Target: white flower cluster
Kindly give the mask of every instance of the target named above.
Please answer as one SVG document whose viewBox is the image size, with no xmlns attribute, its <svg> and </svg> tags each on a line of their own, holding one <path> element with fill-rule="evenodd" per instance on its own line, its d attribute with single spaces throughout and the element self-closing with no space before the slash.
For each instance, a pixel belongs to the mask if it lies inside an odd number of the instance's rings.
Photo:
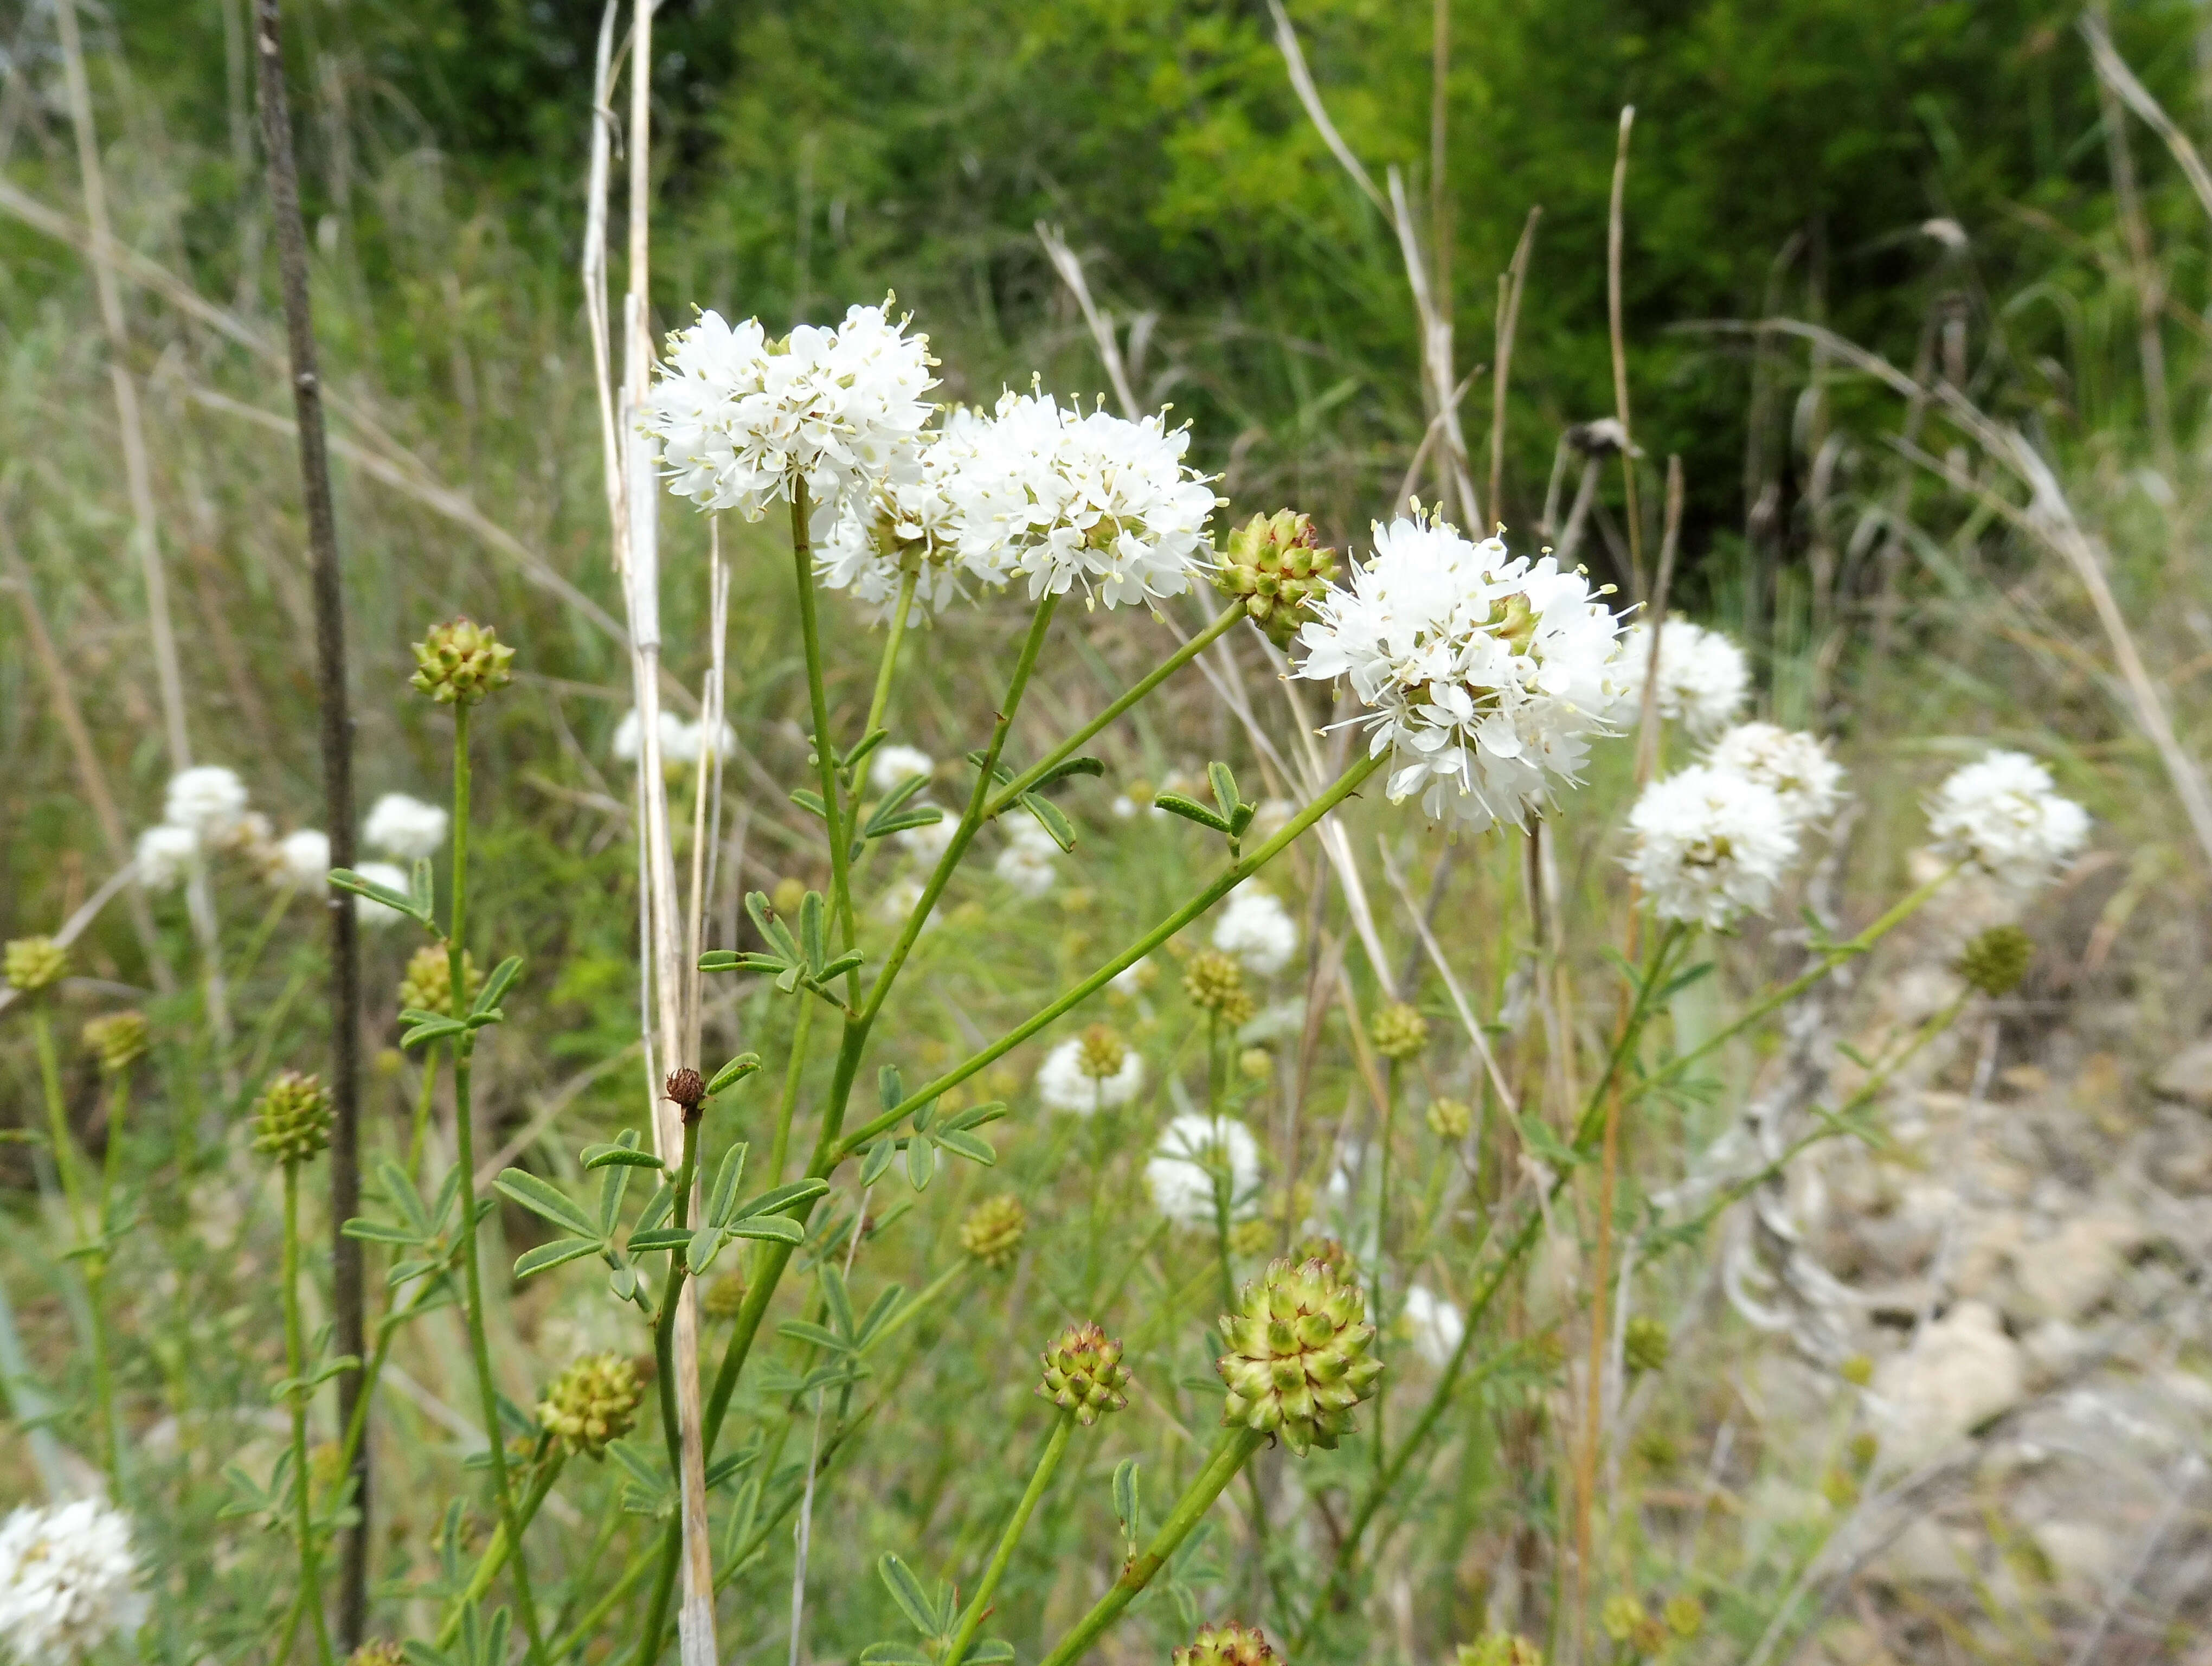
<svg viewBox="0 0 2212 1666">
<path fill-rule="evenodd" d="M 1021 896 L 1033 900 L 1049 893 L 1058 880 L 1057 860 L 1062 854 L 1057 842 L 1032 819 L 1025 817 L 1007 821 L 1006 842 L 994 863 L 994 872 Z M 921 829 L 918 832 L 931 832 L 933 829 Z"/>
<path fill-rule="evenodd" d="M 670 338 L 668 358 L 650 396 L 643 428 L 659 440 L 672 490 L 708 509 L 733 508 L 757 520 L 771 503 L 789 500 L 793 476 L 803 477 L 816 503 L 833 519 L 848 496 L 866 496 L 908 455 L 932 411 L 927 337 L 909 334 L 881 307 L 854 306 L 836 329 L 800 325 L 782 342 L 771 341 L 757 318 L 732 326 L 712 311 Z"/>
<path fill-rule="evenodd" d="M 1238 960 L 1249 971 L 1261 977 L 1273 976 L 1286 965 L 1297 947 L 1300 933 L 1297 924 L 1279 900 L 1266 891 L 1248 887 L 1234 892 L 1218 916 L 1211 938 L 1213 948 Z"/>
<path fill-rule="evenodd" d="M 663 770 L 693 767 L 719 753 L 726 754 L 735 748 L 736 733 L 726 720 L 690 722 L 663 708 L 658 714 L 658 732 Z M 611 741 L 611 750 L 617 760 L 635 764 L 641 755 L 643 735 L 638 713 L 633 708 L 619 723 Z"/>
<path fill-rule="evenodd" d="M 1773 788 L 1731 770 L 1699 763 L 1647 786 L 1632 811 L 1629 823 L 1637 842 L 1627 864 L 1660 918 L 1721 928 L 1743 912 L 1763 912 L 1800 847 L 1796 825 Z"/>
<path fill-rule="evenodd" d="M 1220 1205 L 1217 1187 L 1224 1185 L 1230 1219 L 1248 1218 L 1255 1210 L 1261 1182 L 1257 1144 L 1249 1129 L 1235 1119 L 1186 1113 L 1170 1120 L 1146 1166 L 1146 1179 L 1156 1207 L 1170 1220 L 1183 1225 L 1210 1228 L 1217 1224 Z"/>
<path fill-rule="evenodd" d="M 1680 721 L 1693 737 L 1709 736 L 1733 721 L 1747 698 L 1750 684 L 1749 666 L 1741 648 L 1724 634 L 1683 619 L 1668 617 L 1660 631 L 1656 711 L 1661 721 Z M 1620 637 L 1616 672 L 1620 697 L 1614 715 L 1625 723 L 1632 723 L 1640 709 L 1650 667 L 1651 643 L 1649 627 L 1639 621 Z"/>
<path fill-rule="evenodd" d="M 1430 816 L 1475 833 L 1500 822 L 1519 826 L 1549 803 L 1554 782 L 1577 781 L 1593 736 L 1606 733 L 1619 691 L 1613 675 L 1618 621 L 1593 595 L 1582 574 L 1561 571 L 1553 557 L 1511 557 L 1498 538 L 1474 544 L 1440 520 L 1402 519 L 1375 528 L 1373 552 L 1346 586 L 1331 589 L 1298 635 L 1305 654 L 1297 674 L 1317 681 L 1346 678 L 1368 714 L 1371 756 L 1390 753 L 1388 797 L 1396 803 L 1417 793 Z"/>
<path fill-rule="evenodd" d="M 434 856 L 443 845 L 450 820 L 447 810 L 401 793 L 391 793 L 380 797 L 369 812 L 363 827 L 364 840 L 371 848 L 406 861 Z"/>
<path fill-rule="evenodd" d="M 1456 1305 L 1418 1282 L 1406 1288 L 1399 1322 L 1418 1356 L 1433 1369 L 1443 1369 L 1457 1349 L 1466 1329 L 1463 1317 Z"/>
<path fill-rule="evenodd" d="M 1785 812 L 1800 826 L 1825 822 L 1842 802 L 1844 772 L 1817 737 L 1763 722 L 1750 722 L 1731 727 L 1712 745 L 1706 761 L 1715 768 L 1729 771 L 1770 787 L 1780 801 Z"/>
<path fill-rule="evenodd" d="M 1145 1078 L 1144 1060 L 1133 1048 L 1123 1048 L 1120 1067 L 1109 1076 L 1093 1076 L 1085 1068 L 1085 1043 L 1080 1036 L 1063 1042 L 1048 1053 L 1034 1079 L 1040 1100 L 1049 1109 L 1081 1116 L 1126 1104 L 1141 1090 Z"/>
<path fill-rule="evenodd" d="M 1933 846 L 1940 856 L 1978 868 L 2015 893 L 2026 893 L 2047 881 L 2087 841 L 2090 818 L 2081 806 L 2059 795 L 2046 768 L 2016 751 L 1993 750 L 1981 759 L 1956 771 L 1943 782 L 1929 808 Z"/>
<path fill-rule="evenodd" d="M 64 1505 L 15 1510 L 0 1524 L 0 1641 L 23 1666 L 73 1666 L 116 1633 L 132 1634 L 144 1622 L 148 1599 L 137 1587 L 137 1572 L 127 1517 L 100 1500 L 88 1498 Z"/>
<path fill-rule="evenodd" d="M 1031 599 L 1082 588 L 1088 599 L 1112 607 L 1183 593 L 1211 556 L 1204 530 L 1217 502 L 1207 482 L 1183 465 L 1189 436 L 1154 415 L 1138 422 L 1063 407 L 1043 392 L 1004 392 L 990 413 L 957 410 L 931 429 L 927 344 L 878 307 L 854 307 L 836 329 L 800 326 L 778 344 L 752 319 L 733 327 L 712 312 L 673 337 L 643 425 L 657 440 L 672 490 L 708 509 L 734 508 L 757 520 L 802 477 L 817 508 L 818 576 L 887 613 L 907 575 L 915 577 L 915 623 L 964 593 L 963 580 L 996 587 L 1025 578 Z"/>
</svg>

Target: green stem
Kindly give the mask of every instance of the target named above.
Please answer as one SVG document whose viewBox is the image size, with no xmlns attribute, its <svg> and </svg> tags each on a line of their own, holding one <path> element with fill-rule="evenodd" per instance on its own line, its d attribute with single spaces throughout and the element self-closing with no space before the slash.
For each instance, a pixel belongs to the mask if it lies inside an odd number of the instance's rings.
<svg viewBox="0 0 2212 1666">
<path fill-rule="evenodd" d="M 59 1074 L 58 1054 L 45 1000 L 33 997 L 31 1017 L 52 1152 L 75 1243 L 84 1242 L 85 1209 L 75 1160 L 74 1141 L 69 1129 L 66 1106 Z"/>
<path fill-rule="evenodd" d="M 244 952 L 232 971 L 232 981 L 241 988 L 258 968 L 258 960 L 276 926 L 289 909 L 299 889 L 296 885 L 286 881 L 278 886 L 276 894 L 258 923 Z"/>
<path fill-rule="evenodd" d="M 686 1272 L 683 1251 L 672 1252 L 654 1332 L 655 1355 L 658 1369 L 658 1395 L 665 1440 L 672 1472 L 680 1487 L 684 1472 L 676 1384 L 674 1328 Z M 642 1666 L 657 1656 L 672 1596 L 681 1555 L 680 1515 L 674 1525 L 678 1530 L 665 1538 L 648 1606 L 647 1624 L 641 1632 L 638 1666 Z M 685 1112 L 681 1158 L 674 1183 L 673 1224 L 679 1230 L 688 1225 L 688 1208 L 696 1166 L 699 1116 L 696 1111 Z"/>
<path fill-rule="evenodd" d="M 556 1660 L 568 1660 L 589 1640 L 592 1633 L 634 1588 L 658 1558 L 659 1547 L 654 1544 L 633 1558 L 619 1578 L 554 1646 L 550 1657 Z"/>
<path fill-rule="evenodd" d="M 812 1000 L 799 1003 L 773 1138 L 769 1168 L 771 1186 L 782 1183 L 784 1165 L 787 1159 L 790 1138 L 816 1005 Z"/>
<path fill-rule="evenodd" d="M 1006 787 L 986 811 L 986 821 L 1001 813 L 1053 769 L 1073 755 L 1084 745 L 1229 630 L 1247 612 L 1242 602 L 1232 602 L 1211 623 L 1036 764 Z"/>
<path fill-rule="evenodd" d="M 940 1666 L 959 1666 L 980 1627 L 991 1611 L 992 1601 L 1030 1519 L 1058 1467 L 1076 1424 L 1073 1411 L 1061 1410 L 1025 1489 L 1005 1529 L 975 1595 L 963 1614 Z"/>
<path fill-rule="evenodd" d="M 465 1609 L 483 1600 L 507 1558 L 509 1541 L 504 1523 L 495 1526 L 489 1541 L 462 1594 L 453 1600 L 437 1635 L 437 1646 L 441 1650 L 449 1648 L 460 1630 Z M 565 1462 L 566 1453 L 556 1446 L 550 1451 L 532 1483 L 520 1511 L 520 1525 L 526 1532 L 556 1481 Z"/>
<path fill-rule="evenodd" d="M 1393 1057 L 1386 1072 L 1385 1100 L 1377 1148 L 1377 1187 L 1375 1217 L 1375 1261 L 1371 1280 L 1371 1317 L 1376 1328 L 1376 1353 L 1380 1356 L 1388 1319 L 1385 1300 L 1384 1268 L 1387 1259 L 1391 1147 L 1402 1093 L 1401 1061 Z M 1372 1448 L 1374 1468 L 1379 1473 L 1385 1462 L 1386 1440 L 1384 1414 L 1388 1395 L 1377 1394 L 1372 1403 Z"/>
<path fill-rule="evenodd" d="M 906 633 L 919 575 L 918 567 L 903 573 L 890 628 L 890 634 L 882 655 L 866 723 L 862 731 L 863 737 L 874 733 L 881 725 L 888 702 L 896 660 Z"/>
<path fill-rule="evenodd" d="M 118 1448 L 104 1309 L 106 1204 L 113 1158 L 119 1143 L 118 1132 L 111 1118 L 108 1164 L 103 1168 L 99 1207 L 88 1237 L 88 1210 L 69 1125 L 50 1015 L 43 999 L 33 998 L 31 1016 L 52 1153 L 70 1223 L 73 1248 L 82 1249 L 96 1242 L 101 1246 L 82 1269 L 88 1302 L 88 1347 L 94 1384 L 96 1432 L 106 1474 L 119 1488 Z"/>
<path fill-rule="evenodd" d="M 831 731 L 817 608 L 817 591 L 811 542 L 810 495 L 803 477 L 794 472 L 791 480 L 791 529 L 819 792 L 823 799 L 832 872 L 832 909 L 842 929 L 844 947 L 850 949 L 855 934 L 850 887 L 849 860 L 838 780 L 836 752 Z M 857 997 L 857 971 L 848 977 L 848 1000 Z"/>
<path fill-rule="evenodd" d="M 465 1311 L 500 1518 L 515 1550 L 513 1559 L 514 1593 L 535 1666 L 544 1666 L 544 1648 L 520 1534 L 489 1353 L 477 1232 L 477 1197 L 471 1091 L 474 1031 L 453 1040 L 455 1132 L 460 1186 L 460 1237 L 465 1279 Z M 470 809 L 469 705 L 464 701 L 455 702 L 452 867 L 448 948 L 450 984 L 457 997 L 466 987 L 464 961 L 466 927 L 468 834 Z"/>
<path fill-rule="evenodd" d="M 1382 758 L 1362 758 L 1256 850 L 1230 866 L 1200 892 L 1093 974 L 1001 1038 L 846 1137 L 836 1153 L 840 1160 L 958 1084 L 985 1068 L 1105 986 L 1111 979 L 1170 939 L 1267 864 L 1364 783 L 1382 764 Z"/>
<path fill-rule="evenodd" d="M 282 1289 L 289 1403 L 295 1509 L 296 1544 L 302 1602 L 311 1616 L 319 1666 L 332 1666 L 332 1655 L 321 1596 L 318 1553 L 313 1525 L 312 1479 L 307 1427 L 307 1393 L 300 1382 L 305 1372 L 305 1348 L 299 1296 L 300 1241 L 298 1225 L 298 1161 L 289 1158 L 283 1165 L 283 1221 Z"/>
<path fill-rule="evenodd" d="M 1245 1426 L 1224 1430 L 1204 1468 L 1188 1486 L 1143 1554 L 1130 1560 L 1111 1589 L 1041 1662 L 1039 1666 L 1066 1666 L 1084 1654 L 1148 1584 L 1267 1437 Z"/>
</svg>

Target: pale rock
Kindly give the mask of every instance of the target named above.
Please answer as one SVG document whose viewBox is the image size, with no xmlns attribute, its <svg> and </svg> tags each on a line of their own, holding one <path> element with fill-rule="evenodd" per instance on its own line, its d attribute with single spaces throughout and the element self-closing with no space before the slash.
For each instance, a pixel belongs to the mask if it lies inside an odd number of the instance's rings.
<svg viewBox="0 0 2212 1666">
<path fill-rule="evenodd" d="M 2059 1318 L 2048 1319 L 2026 1334 L 2022 1340 L 2023 1349 L 2037 1374 L 2055 1379 L 2070 1373 L 2090 1358 L 2098 1346 L 2096 1337 Z"/>
<path fill-rule="evenodd" d="M 1976 1578 L 1977 1563 L 1970 1536 L 1923 1517 L 1913 1521 L 1869 1565 L 1868 1572 L 1876 1581 L 1893 1586 L 1927 1585 L 1966 1586 Z"/>
<path fill-rule="evenodd" d="M 2019 1299 L 2014 1309 L 2017 1317 L 2076 1322 L 2106 1299 L 2125 1268 L 2126 1257 L 2142 1243 L 2142 1231 L 2135 1223 L 2113 1216 L 2092 1216 L 2073 1219 L 2042 1241 L 2019 1245 L 2013 1252 L 2013 1280 Z"/>
<path fill-rule="evenodd" d="M 2194 1043 L 2170 1059 L 2154 1079 L 2153 1086 L 2161 1095 L 2183 1101 L 2200 1110 L 2212 1110 L 2212 1037 Z"/>
<path fill-rule="evenodd" d="M 1963 1217 L 1958 1226 L 1949 1283 L 1959 1294 L 1972 1298 L 1992 1297 L 1997 1292 L 2014 1255 L 2027 1236 L 2025 1217 L 2014 1211 L 1993 1210 Z"/>
<path fill-rule="evenodd" d="M 1984 1301 L 1960 1301 L 1942 1318 L 1926 1326 L 1912 1349 L 1880 1362 L 1872 1385 L 1872 1409 L 1881 1433 L 1885 1462 L 1911 1467 L 1924 1461 L 1976 1426 L 2018 1403 L 2025 1392 L 2026 1359 L 2022 1351 L 2002 1330 L 1996 1310 Z"/>
<path fill-rule="evenodd" d="M 2075 1601 L 2093 1600 L 2106 1591 L 2121 1568 L 2125 1549 L 2115 1535 L 2103 1527 L 2076 1518 L 2057 1518 L 2039 1523 L 2030 1529 L 2031 1538 L 2050 1564 L 2063 1593 Z"/>
</svg>

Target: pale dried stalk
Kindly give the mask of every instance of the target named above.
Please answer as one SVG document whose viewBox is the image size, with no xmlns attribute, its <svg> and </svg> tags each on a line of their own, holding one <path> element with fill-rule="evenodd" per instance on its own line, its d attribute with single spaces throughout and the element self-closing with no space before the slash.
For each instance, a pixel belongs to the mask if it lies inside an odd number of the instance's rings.
<svg viewBox="0 0 2212 1666">
<path fill-rule="evenodd" d="M 1507 404 L 1513 349 L 1534 231 L 1542 211 L 1540 206 L 1531 206 L 1506 272 L 1499 278 L 1499 299 L 1494 333 L 1492 410 L 1487 502 L 1492 517 L 1502 519 L 1502 485 L 1506 429 Z"/>
<path fill-rule="evenodd" d="M 149 635 L 173 772 L 190 768 L 191 758 L 177 646 L 169 613 L 166 572 L 158 540 L 149 465 L 136 386 L 126 367 L 128 333 L 113 274 L 106 264 L 94 264 L 95 292 L 109 350 L 109 374 L 117 413 L 132 523 L 131 540 L 145 589 Z M 95 240 L 111 241 L 105 185 L 74 0 L 57 0 L 56 16 L 64 60 L 64 82 L 77 150 L 86 220 Z"/>
<path fill-rule="evenodd" d="M 641 975 L 652 997 L 659 1067 L 672 1069 L 689 1062 L 672 845 L 659 737 L 660 645 L 656 481 L 651 447 L 641 429 L 655 356 L 649 325 L 650 181 L 650 75 L 653 0 L 635 0 L 629 52 L 628 261 L 622 333 L 623 378 L 618 397 L 610 399 L 611 344 L 606 292 L 606 190 L 609 182 L 613 5 L 604 11 L 598 47 L 589 170 L 590 198 L 583 272 L 599 392 L 614 558 L 623 577 L 641 749 L 637 762 L 641 877 L 645 884 Z M 673 1347 L 679 1436 L 683 1594 L 678 1616 L 679 1652 L 684 1666 L 714 1666 L 713 1574 L 705 1495 L 696 1286 L 688 1284 L 679 1298 Z M 681 1146 L 682 1129 L 676 1109 L 656 1091 L 651 1110 L 657 1153 L 671 1160 Z"/>
<path fill-rule="evenodd" d="M 1080 259 L 1073 253 L 1060 230 L 1040 220 L 1035 223 L 1036 232 L 1058 275 L 1071 290 L 1091 331 L 1124 416 L 1133 422 L 1139 419 L 1139 410 L 1117 340 L 1114 324 L 1096 305 L 1088 289 Z"/>
<path fill-rule="evenodd" d="M 1640 601 L 1644 587 L 1642 535 L 1626 351 L 1621 271 L 1625 240 L 1625 192 L 1631 137 L 1635 112 L 1633 105 L 1623 106 L 1620 118 L 1615 161 L 1609 202 L 1607 242 L 1607 291 L 1609 337 L 1617 417 L 1621 428 L 1621 447 L 1632 585 Z"/>
<path fill-rule="evenodd" d="M 2099 76 L 2161 137 L 2188 179 L 2209 216 L 2212 216 L 2212 173 L 2191 140 L 2172 120 L 2118 54 L 2101 21 L 2093 14 L 2084 14 L 2078 25 L 2089 46 Z"/>
</svg>

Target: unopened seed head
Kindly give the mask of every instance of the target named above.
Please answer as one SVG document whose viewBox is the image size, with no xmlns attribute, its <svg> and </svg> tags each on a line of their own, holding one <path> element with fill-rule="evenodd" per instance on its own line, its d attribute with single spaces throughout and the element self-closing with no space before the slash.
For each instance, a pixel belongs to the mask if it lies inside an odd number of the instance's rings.
<svg viewBox="0 0 2212 1666">
<path fill-rule="evenodd" d="M 1189 1645 L 1173 1651 L 1173 1666 L 1275 1666 L 1279 1660 L 1261 1628 L 1232 1621 L 1201 1626 Z"/>
<path fill-rule="evenodd" d="M 1192 955 L 1186 966 L 1183 980 L 1185 991 L 1195 1006 L 1218 1017 L 1223 1023 L 1238 1027 L 1249 1019 L 1256 1009 L 1254 999 L 1246 988 L 1243 967 L 1236 958 L 1218 950 L 1208 949 Z"/>
<path fill-rule="evenodd" d="M 1385 1006 L 1376 1015 L 1370 1025 L 1370 1034 L 1377 1051 L 1387 1059 L 1395 1061 L 1410 1061 L 1425 1050 L 1429 1038 L 1429 1023 L 1418 1008 L 1401 1001 Z"/>
<path fill-rule="evenodd" d="M 960 1228 L 960 1240 L 965 1252 L 990 1269 L 1000 1270 L 1011 1264 L 1018 1254 L 1026 1231 L 1026 1212 L 1019 1199 L 1008 1193 L 988 1198 L 975 1206 L 964 1219 Z"/>
<path fill-rule="evenodd" d="M 1232 1252 L 1240 1256 L 1249 1257 L 1263 1255 L 1279 1243 L 1278 1228 L 1275 1223 L 1263 1217 L 1255 1216 L 1236 1223 L 1231 1227 L 1230 1242 Z"/>
<path fill-rule="evenodd" d="M 121 1074 L 146 1054 L 149 1047 L 149 1025 L 143 1012 L 125 1010 L 88 1021 L 81 1035 L 84 1045 L 98 1060 L 102 1073 L 112 1076 Z"/>
<path fill-rule="evenodd" d="M 1529 1639 L 1520 1634 L 1503 1632 L 1490 1632 L 1473 1644 L 1461 1645 L 1455 1653 L 1455 1666 L 1545 1666 L 1541 1649 Z"/>
<path fill-rule="evenodd" d="M 696 1120 L 707 1097 L 707 1083 L 697 1069 L 684 1066 L 668 1075 L 663 1086 L 666 1097 L 678 1106 L 687 1122 Z"/>
<path fill-rule="evenodd" d="M 701 1303 L 702 1315 L 711 1322 L 732 1322 L 738 1316 L 744 1298 L 746 1287 L 742 1276 L 734 1272 L 725 1274 L 709 1286 Z"/>
<path fill-rule="evenodd" d="M 51 936 L 36 935 L 9 940 L 0 955 L 0 967 L 4 969 L 5 982 L 25 995 L 37 994 L 56 984 L 68 973 L 68 951 Z"/>
<path fill-rule="evenodd" d="M 1062 1408 L 1072 1412 L 1087 1427 L 1105 1413 L 1123 1409 L 1128 1402 L 1121 1390 L 1130 1382 L 1130 1372 L 1121 1363 L 1124 1347 L 1118 1340 L 1108 1338 L 1095 1322 L 1068 1327 L 1041 1356 L 1044 1371 L 1036 1393 Z"/>
<path fill-rule="evenodd" d="M 1110 1027 L 1099 1023 L 1087 1027 L 1081 1034 L 1077 1058 L 1079 1073 L 1096 1081 L 1116 1077 L 1123 1068 L 1128 1052 L 1126 1043 Z"/>
<path fill-rule="evenodd" d="M 1448 1097 L 1431 1099 L 1426 1110 L 1425 1119 L 1431 1130 L 1441 1139 L 1449 1141 L 1456 1141 L 1466 1138 L 1473 1127 L 1473 1109 L 1467 1102 Z"/>
<path fill-rule="evenodd" d="M 2034 944 L 2027 933 L 2016 925 L 2001 925 L 1982 932 L 1966 944 L 1954 967 L 1959 976 L 1971 987 L 1993 998 L 2009 994 L 2024 979 L 2034 957 Z"/>
<path fill-rule="evenodd" d="M 1258 514 L 1229 534 L 1213 575 L 1213 582 L 1223 595 L 1243 599 L 1247 615 L 1279 647 L 1287 647 L 1309 614 L 1309 606 L 1325 594 L 1339 572 L 1335 550 L 1320 544 L 1310 516 L 1287 508 L 1270 515 Z"/>
<path fill-rule="evenodd" d="M 334 1110 L 329 1092 L 317 1075 L 287 1069 L 270 1079 L 256 1106 L 254 1148 L 283 1164 L 311 1159 L 327 1147 Z"/>
<path fill-rule="evenodd" d="M 405 1654 L 398 1643 L 386 1639 L 371 1639 L 362 1643 L 348 1658 L 348 1666 L 405 1666 Z"/>
<path fill-rule="evenodd" d="M 1656 1372 L 1665 1370 L 1671 1354 L 1671 1339 L 1666 1325 L 1656 1317 L 1648 1315 L 1632 1316 L 1626 1326 L 1624 1337 L 1624 1359 L 1631 1373 Z"/>
<path fill-rule="evenodd" d="M 642 1392 L 634 1361 L 611 1352 L 582 1356 L 555 1378 L 538 1408 L 540 1425 L 571 1454 L 601 1459 L 607 1445 L 631 1428 Z"/>
<path fill-rule="evenodd" d="M 412 645 L 417 668 L 411 680 L 412 685 L 441 704 L 474 704 L 511 682 L 514 648 L 497 641 L 495 630 L 463 617 L 432 627 L 422 641 Z"/>
<path fill-rule="evenodd" d="M 398 986 L 398 997 L 401 1010 L 416 1009 L 447 1016 L 457 1016 L 452 996 L 449 954 L 445 947 L 434 945 L 420 948 L 412 954 Z M 471 955 L 463 952 L 464 1005 L 472 1004 L 484 981 Z"/>
<path fill-rule="evenodd" d="M 1243 1290 L 1237 1311 L 1220 1320 L 1227 1347 L 1216 1364 L 1227 1389 L 1223 1422 L 1279 1436 L 1301 1456 L 1315 1446 L 1333 1450 L 1353 1426 L 1352 1409 L 1374 1394 L 1383 1365 L 1369 1352 L 1376 1332 L 1366 1318 L 1364 1296 L 1356 1285 L 1340 1281 L 1325 1262 L 1279 1260 Z"/>
</svg>

